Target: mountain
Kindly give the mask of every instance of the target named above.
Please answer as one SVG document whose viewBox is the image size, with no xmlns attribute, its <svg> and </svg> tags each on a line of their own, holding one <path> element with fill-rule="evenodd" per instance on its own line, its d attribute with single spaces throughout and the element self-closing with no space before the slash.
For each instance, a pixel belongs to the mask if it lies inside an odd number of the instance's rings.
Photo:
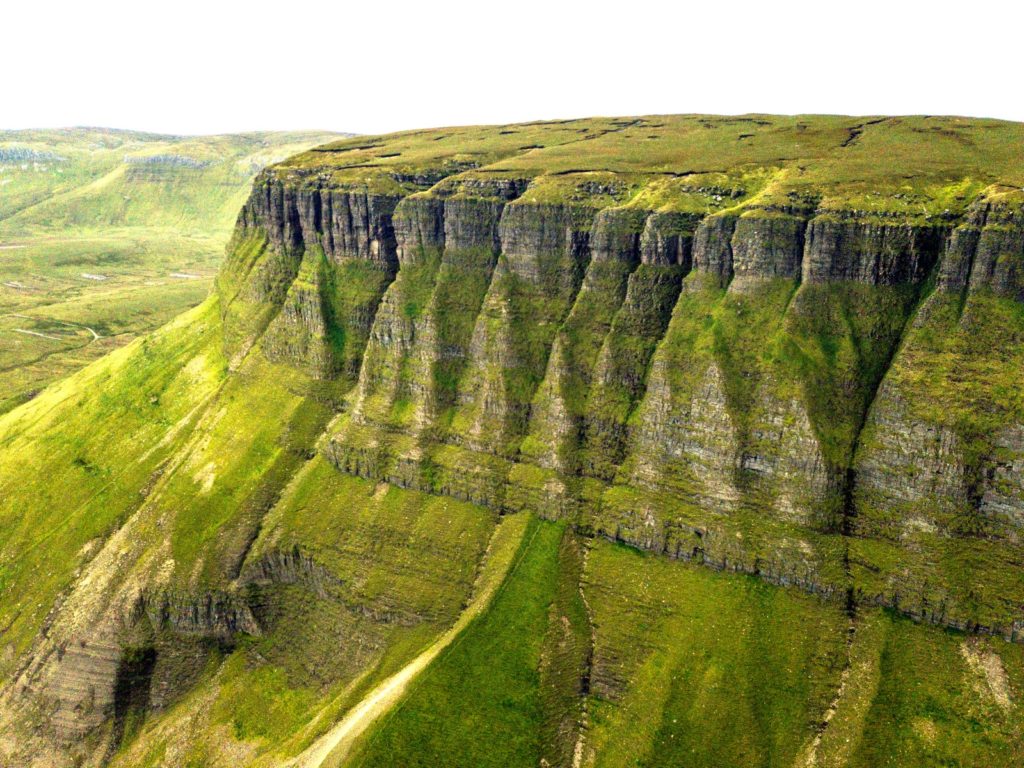
<svg viewBox="0 0 1024 768">
<path fill-rule="evenodd" d="M 305 132 L 179 137 L 103 129 L 80 129 L 0 131 L 0 413 L 30 398 L 51 382 L 164 323 L 207 296 L 236 216 L 259 169 L 310 147 L 339 138 L 339 134 Z"/>
<path fill-rule="evenodd" d="M 214 292 L 206 302 L 48 389 L 0 420 L 0 765 L 221 766 L 1019 766 L 1024 758 L 1024 152 L 1024 124 L 962 118 L 690 115 L 580 120 L 407 132 L 322 145 L 261 171 L 242 209 Z"/>
</svg>

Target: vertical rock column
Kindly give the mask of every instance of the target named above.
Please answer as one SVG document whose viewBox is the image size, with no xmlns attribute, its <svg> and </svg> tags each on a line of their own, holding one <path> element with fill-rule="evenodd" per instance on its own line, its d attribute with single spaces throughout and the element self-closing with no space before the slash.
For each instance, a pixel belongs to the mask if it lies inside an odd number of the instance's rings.
<svg viewBox="0 0 1024 768">
<path fill-rule="evenodd" d="M 1024 490 L 1019 480 L 1024 462 L 1024 412 L 1014 396 L 1024 364 L 1024 320 L 1021 309 L 1024 262 L 1024 204 L 1019 193 L 992 193 L 976 204 L 950 238 L 940 266 L 937 288 L 915 317 L 870 410 L 853 465 L 851 562 L 860 599 L 891 606 L 931 621 L 1015 637 L 1024 632 L 1024 588 L 1019 579 L 1002 576 L 1017 570 L 1024 555 Z"/>
<path fill-rule="evenodd" d="M 584 492 L 577 481 L 582 468 L 581 441 L 598 356 L 626 293 L 629 277 L 640 263 L 640 243 L 647 211 L 627 208 L 607 208 L 597 214 L 590 234 L 591 260 L 571 310 L 554 338 L 544 377 L 533 398 L 529 431 L 520 448 L 520 463 L 512 471 L 506 504 L 514 508 L 529 508 L 555 518 L 572 510 Z"/>
<path fill-rule="evenodd" d="M 624 458 L 628 436 L 627 422 L 646 388 L 649 363 L 657 345 L 664 335 L 685 276 L 691 270 L 694 232 L 701 219 L 699 215 L 679 213 L 653 213 L 646 219 L 640 241 L 641 263 L 629 276 L 625 297 L 599 352 L 584 417 L 583 429 L 584 435 L 580 456 L 580 469 L 583 474 L 608 482 L 613 479 Z"/>
<path fill-rule="evenodd" d="M 499 228 L 501 252 L 470 340 L 468 363 L 457 388 L 456 404 L 448 426 L 440 436 L 444 443 L 430 452 L 430 470 L 435 489 L 500 507 L 509 466 L 527 429 L 531 403 L 544 374 L 554 337 L 573 301 L 590 256 L 589 233 L 592 211 L 565 206 L 516 202 L 504 207 Z"/>
</svg>

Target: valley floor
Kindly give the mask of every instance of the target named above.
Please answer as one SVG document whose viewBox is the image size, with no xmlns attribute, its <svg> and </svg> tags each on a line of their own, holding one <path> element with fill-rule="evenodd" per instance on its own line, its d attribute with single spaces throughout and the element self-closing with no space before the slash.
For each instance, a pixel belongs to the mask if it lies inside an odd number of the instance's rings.
<svg viewBox="0 0 1024 768">
<path fill-rule="evenodd" d="M 209 292 L 214 274 L 223 255 L 223 239 L 182 237 L 175 234 L 133 229 L 120 236 L 114 229 L 94 238 L 45 236 L 30 238 L 0 256 L 0 414 L 31 398 L 53 382 L 154 329 L 202 301 Z"/>
</svg>

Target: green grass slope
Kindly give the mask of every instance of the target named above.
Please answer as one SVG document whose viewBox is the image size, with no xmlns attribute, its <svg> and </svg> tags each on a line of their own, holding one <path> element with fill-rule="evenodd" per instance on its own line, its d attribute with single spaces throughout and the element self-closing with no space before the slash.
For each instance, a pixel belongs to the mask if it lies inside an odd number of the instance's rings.
<svg viewBox="0 0 1024 768">
<path fill-rule="evenodd" d="M 0 420 L 0 491 L 4 500 L 0 513 L 3 558 L 0 566 L 1 622 L 4 629 L 4 677 L 11 675 L 11 663 L 39 631 L 52 603 L 98 545 L 125 523 L 195 423 L 197 411 L 222 384 L 225 372 L 213 302 L 206 302 L 158 331 L 101 359 Z"/>
<path fill-rule="evenodd" d="M 776 588 L 749 577 L 726 576 L 603 542 L 592 545 L 580 582 L 559 552 L 562 529 L 548 522 L 532 532 L 492 608 L 471 625 L 364 739 L 345 765 L 372 766 L 464 765 L 737 766 L 1013 765 L 1021 756 L 1022 721 L 1017 700 L 1024 661 L 1020 647 L 922 627 L 879 611 L 866 612 L 853 623 L 841 609 L 794 590 Z M 586 713 L 564 751 L 564 733 L 546 726 L 552 708 L 565 707 L 546 673 L 563 642 L 544 626 L 571 627 L 581 620 L 558 596 L 562 578 L 581 590 L 582 626 L 594 627 L 579 638 L 588 645 Z"/>
<path fill-rule="evenodd" d="M 489 610 L 474 622 L 420 678 L 410 693 L 387 717 L 383 726 L 369 737 L 363 750 L 353 755 L 348 764 L 359 766 L 390 765 L 427 766 L 443 763 L 453 766 L 536 766 L 541 758 L 540 730 L 543 714 L 539 672 L 548 614 L 558 579 L 558 543 L 563 531 L 550 523 L 532 522 L 511 571 Z M 457 718 L 450 715 L 456 710 L 462 713 Z"/>
</svg>

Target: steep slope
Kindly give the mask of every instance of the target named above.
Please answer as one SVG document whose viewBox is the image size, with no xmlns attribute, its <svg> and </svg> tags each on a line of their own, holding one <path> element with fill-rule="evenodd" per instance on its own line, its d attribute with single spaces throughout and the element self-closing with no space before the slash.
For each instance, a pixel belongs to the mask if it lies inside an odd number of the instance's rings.
<svg viewBox="0 0 1024 768">
<path fill-rule="evenodd" d="M 1024 324 L 1024 125 L 954 118 L 736 117 L 670 116 L 423 131 L 335 142 L 264 170 L 243 208 L 213 297 L 187 317 L 89 368 L 0 420 L 0 629 L 3 633 L 0 757 L 28 765 L 539 765 L 1017 765 L 1024 742 L 1024 544 L 1024 404 L 1020 397 Z M 496 526 L 510 514 L 527 534 L 493 598 L 481 602 Z"/>
<path fill-rule="evenodd" d="M 337 134 L 305 132 L 192 137 L 163 136 L 126 131 L 84 129 L 0 131 L 0 413 L 35 395 L 49 383 L 168 321 L 207 296 L 237 213 L 256 173 L 266 166 L 315 145 L 339 138 Z"/>
</svg>

